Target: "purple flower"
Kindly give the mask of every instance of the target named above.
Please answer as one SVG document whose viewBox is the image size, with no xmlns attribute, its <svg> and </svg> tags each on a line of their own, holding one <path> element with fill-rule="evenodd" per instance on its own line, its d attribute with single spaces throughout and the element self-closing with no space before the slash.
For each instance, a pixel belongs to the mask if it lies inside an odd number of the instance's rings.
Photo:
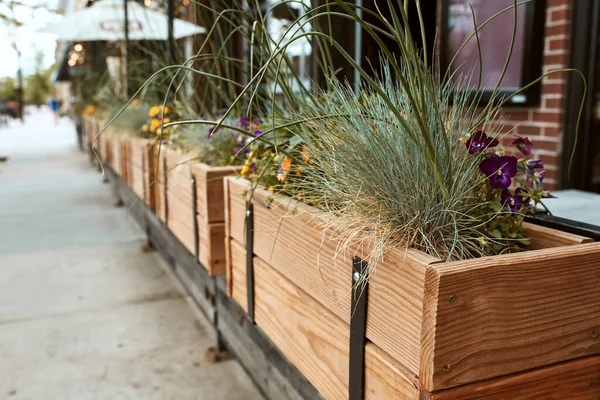
<svg viewBox="0 0 600 400">
<path fill-rule="evenodd" d="M 543 168 L 542 170 L 534 172 L 532 176 L 532 181 L 534 185 L 534 187 L 538 188 L 542 187 L 546 171 Z"/>
<path fill-rule="evenodd" d="M 240 151 L 242 149 L 238 146 L 235 146 L 234 148 L 233 146 L 233 152 L 236 156 Z"/>
<path fill-rule="evenodd" d="M 208 138 L 211 138 L 216 127 L 217 126 L 214 126 L 209 129 Z"/>
<path fill-rule="evenodd" d="M 528 207 L 530 206 L 531 200 L 531 193 L 526 189 L 522 187 L 518 187 L 520 188 L 515 189 L 515 197 L 519 197 L 524 205 Z"/>
<path fill-rule="evenodd" d="M 533 159 L 529 160 L 527 160 L 525 164 L 526 170 L 526 180 L 530 180 L 533 176 L 535 172 L 536 169 L 543 169 L 544 167 L 543 163 L 539 160 Z"/>
<path fill-rule="evenodd" d="M 236 126 L 237 127 L 246 130 L 248 130 L 250 126 L 250 122 L 248 118 L 246 117 L 241 117 L 239 121 Z"/>
<path fill-rule="evenodd" d="M 253 133 L 253 135 L 257 137 L 263 134 L 264 133 L 260 130 L 255 130 Z"/>
<path fill-rule="evenodd" d="M 531 151 L 533 144 L 529 139 L 528 137 L 523 138 L 523 137 L 514 134 L 515 138 L 510 144 L 515 145 L 517 148 L 523 155 L 527 156 L 531 155 Z"/>
<path fill-rule="evenodd" d="M 484 173 L 489 180 L 490 186 L 494 189 L 507 189 L 511 184 L 511 178 L 517 174 L 517 158 L 513 156 L 499 156 L 492 154 L 481 162 L 479 167 L 482 173 Z"/>
<path fill-rule="evenodd" d="M 250 171 L 253 173 L 257 173 L 258 171 L 258 166 L 256 162 L 254 161 L 252 161 L 250 165 Z"/>
<path fill-rule="evenodd" d="M 466 145 L 470 154 L 474 154 L 482 151 L 487 148 L 491 148 L 496 146 L 499 144 L 498 140 L 487 136 L 484 132 L 480 130 L 474 133 L 468 140 Z"/>
<path fill-rule="evenodd" d="M 523 198 L 517 195 L 513 195 L 508 189 L 504 189 L 501 196 L 502 205 L 508 208 L 510 212 L 514 214 L 520 210 L 523 200 Z"/>
</svg>

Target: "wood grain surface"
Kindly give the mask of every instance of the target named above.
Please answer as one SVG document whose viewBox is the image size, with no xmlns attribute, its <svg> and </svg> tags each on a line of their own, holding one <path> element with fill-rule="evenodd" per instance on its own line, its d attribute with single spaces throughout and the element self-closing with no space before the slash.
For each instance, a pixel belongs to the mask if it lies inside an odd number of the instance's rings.
<svg viewBox="0 0 600 400">
<path fill-rule="evenodd" d="M 553 400 L 595 400 L 600 399 L 600 356 L 594 356 L 548 367 L 516 375 L 479 382 L 435 393 L 423 393 L 422 400 Z"/>
<path fill-rule="evenodd" d="M 288 358 L 327 399 L 348 399 L 349 326 L 293 283 L 277 272 L 261 259 L 254 257 L 255 285 L 255 315 L 257 324 Z M 419 393 L 417 378 L 413 376 L 384 352 L 372 343 L 368 341 L 365 350 L 365 367 L 366 375 L 365 399 L 418 399 Z M 245 287 L 245 251 L 242 245 L 232 240 L 231 244 L 233 263 L 234 286 Z"/>
<path fill-rule="evenodd" d="M 600 242 L 581 245 L 529 251 L 521 253 L 431 265 L 427 272 L 421 377 L 421 384 L 426 390 L 434 391 L 600 353 L 600 253 Z"/>
<path fill-rule="evenodd" d="M 269 194 L 261 189 L 254 193 L 254 253 L 291 281 L 300 287 L 344 322 L 349 323 L 352 264 L 352 254 L 339 255 L 336 260 L 337 241 L 329 239 L 328 232 L 323 231 L 321 222 L 310 212 L 304 212 L 300 206 L 293 216 L 286 210 L 295 207 L 294 203 L 274 201 L 270 208 L 264 207 L 264 200 Z M 418 375 L 420 362 L 420 348 L 425 271 L 428 264 L 437 260 L 414 250 L 393 251 L 380 261 L 370 280 L 367 329 L 367 337 L 403 365 L 414 375 Z M 248 189 L 244 180 L 228 178 L 230 220 L 229 233 L 240 243 L 245 243 L 244 228 L 245 201 L 241 194 Z"/>
</svg>

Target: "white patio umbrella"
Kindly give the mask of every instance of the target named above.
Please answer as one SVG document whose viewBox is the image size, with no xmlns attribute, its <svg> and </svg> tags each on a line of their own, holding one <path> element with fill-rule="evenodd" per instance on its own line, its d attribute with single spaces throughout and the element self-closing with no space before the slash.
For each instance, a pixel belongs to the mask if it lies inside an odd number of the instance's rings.
<svg viewBox="0 0 600 400">
<path fill-rule="evenodd" d="M 116 41 L 125 39 L 124 26 L 125 15 L 124 4 L 123 0 L 101 0 L 89 7 L 74 13 L 57 22 L 47 25 L 37 31 L 41 33 L 47 33 L 56 35 L 58 39 L 68 41 Z M 145 8 L 136 2 L 128 1 L 128 34 L 129 40 L 168 40 L 167 18 L 165 14 Z M 173 19 L 173 35 L 176 39 L 206 32 L 204 28 L 179 19 Z"/>
</svg>

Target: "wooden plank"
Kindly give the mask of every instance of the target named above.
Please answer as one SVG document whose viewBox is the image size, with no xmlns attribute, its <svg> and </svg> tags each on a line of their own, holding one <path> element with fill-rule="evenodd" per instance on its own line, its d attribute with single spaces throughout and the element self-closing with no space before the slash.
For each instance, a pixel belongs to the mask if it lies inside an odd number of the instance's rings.
<svg viewBox="0 0 600 400">
<path fill-rule="evenodd" d="M 306 400 L 304 399 L 318 400 L 323 398 L 314 387 L 281 352 L 257 326 L 248 322 L 244 311 L 231 299 L 225 293 L 224 283 L 217 278 L 217 309 L 218 315 L 217 328 L 227 345 L 267 399 Z"/>
<path fill-rule="evenodd" d="M 575 246 L 536 250 L 521 253 L 431 265 L 427 271 L 421 383 L 424 389 L 434 391 L 600 353 L 600 341 L 597 337 L 600 326 L 600 242 Z"/>
<path fill-rule="evenodd" d="M 209 223 L 198 216 L 199 240 L 199 261 L 206 269 L 210 276 L 222 275 L 225 274 L 226 261 L 225 250 L 225 223 Z"/>
<path fill-rule="evenodd" d="M 156 210 L 156 198 L 155 200 L 156 192 L 155 186 L 156 184 L 156 166 L 157 162 L 155 153 L 154 148 L 154 144 L 149 142 L 144 152 L 144 177 L 145 199 L 146 204 L 150 210 Z"/>
<path fill-rule="evenodd" d="M 154 186 L 155 192 L 154 190 L 155 206 L 156 214 L 159 220 L 164 223 L 166 220 L 165 206 L 164 189 L 164 185 L 166 184 L 164 170 L 165 147 L 158 145 L 154 147 L 155 160 L 157 160 L 157 164 L 155 165 L 157 173 L 156 174 L 156 183 Z"/>
<path fill-rule="evenodd" d="M 593 356 L 532 371 L 512 376 L 494 379 L 467 385 L 431 394 L 424 394 L 421 400 L 530 400 L 534 399 L 555 400 L 595 400 L 600 399 L 600 356 Z"/>
<path fill-rule="evenodd" d="M 297 206 L 288 199 L 275 199 L 269 208 L 264 206 L 265 199 L 271 195 L 267 191 L 259 189 L 254 194 L 254 253 L 291 281 L 295 283 L 344 322 L 349 323 L 350 307 L 352 254 L 337 254 L 337 241 L 329 239 L 331 231 L 323 231 L 323 222 L 316 218 L 316 214 L 299 205 L 294 215 L 288 211 Z M 368 308 L 367 337 L 415 375 L 419 373 L 421 341 L 422 310 L 426 266 L 437 259 L 413 250 L 401 250 L 388 253 L 378 264 L 375 272 L 370 279 L 370 291 Z M 244 243 L 245 203 L 242 193 L 247 190 L 246 181 L 228 177 L 229 184 L 229 233 L 240 243 Z"/>
<path fill-rule="evenodd" d="M 129 166 L 128 162 L 129 156 L 129 141 L 125 138 L 121 138 L 120 144 L 121 146 L 120 157 L 121 155 L 120 164 L 120 175 L 123 180 L 127 183 L 128 187 L 130 187 L 129 172 Z"/>
<path fill-rule="evenodd" d="M 326 399 L 348 399 L 349 333 L 349 326 L 293 283 L 284 277 L 256 256 L 254 260 L 255 286 L 255 315 L 257 323 L 267 335 L 287 357 L 307 378 Z M 419 393 L 415 377 L 411 379 L 409 373 L 388 355 L 372 343 L 368 342 L 365 349 L 366 379 L 365 399 L 418 399 Z M 245 287 L 245 262 L 244 249 L 241 244 L 232 241 L 230 245 L 235 262 L 231 268 L 236 277 L 234 281 Z"/>
<path fill-rule="evenodd" d="M 140 198 L 143 199 L 145 190 L 144 185 L 144 178 L 142 168 L 135 165 L 131 167 L 131 183 L 132 181 L 131 187 L 132 191 Z"/>
<path fill-rule="evenodd" d="M 203 164 L 193 164 L 191 167 L 191 172 L 196 179 L 197 195 L 197 207 L 198 213 L 202 218 L 210 223 L 221 223 L 225 220 L 223 177 L 236 174 L 242 169 L 239 167 L 214 167 Z"/>
<path fill-rule="evenodd" d="M 590 243 L 594 241 L 591 238 L 560 231 L 539 225 L 528 223 L 523 223 L 526 230 L 526 234 L 530 236 L 532 240 L 532 244 L 528 247 L 533 250 L 571 245 L 585 243 Z"/>
</svg>

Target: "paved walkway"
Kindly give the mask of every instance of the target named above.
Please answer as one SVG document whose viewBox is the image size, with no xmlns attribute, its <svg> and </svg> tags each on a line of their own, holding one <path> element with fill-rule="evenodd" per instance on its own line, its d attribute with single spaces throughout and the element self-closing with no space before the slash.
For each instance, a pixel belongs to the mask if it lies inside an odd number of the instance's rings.
<svg viewBox="0 0 600 400">
<path fill-rule="evenodd" d="M 206 320 L 190 306 L 191 301 L 168 272 L 168 268 L 157 253 L 140 252 L 145 237 L 123 208 L 114 208 L 110 189 L 90 166 L 87 156 L 76 148 L 76 135 L 70 122 L 64 119 L 55 127 L 49 112 L 37 112 L 27 118 L 25 125 L 13 122 L 9 127 L 0 126 L 0 155 L 9 155 L 8 163 L 0 163 L 0 399 L 261 399 L 260 394 L 235 360 L 212 365 L 204 359 L 205 350 L 213 344 L 212 329 Z"/>
</svg>

